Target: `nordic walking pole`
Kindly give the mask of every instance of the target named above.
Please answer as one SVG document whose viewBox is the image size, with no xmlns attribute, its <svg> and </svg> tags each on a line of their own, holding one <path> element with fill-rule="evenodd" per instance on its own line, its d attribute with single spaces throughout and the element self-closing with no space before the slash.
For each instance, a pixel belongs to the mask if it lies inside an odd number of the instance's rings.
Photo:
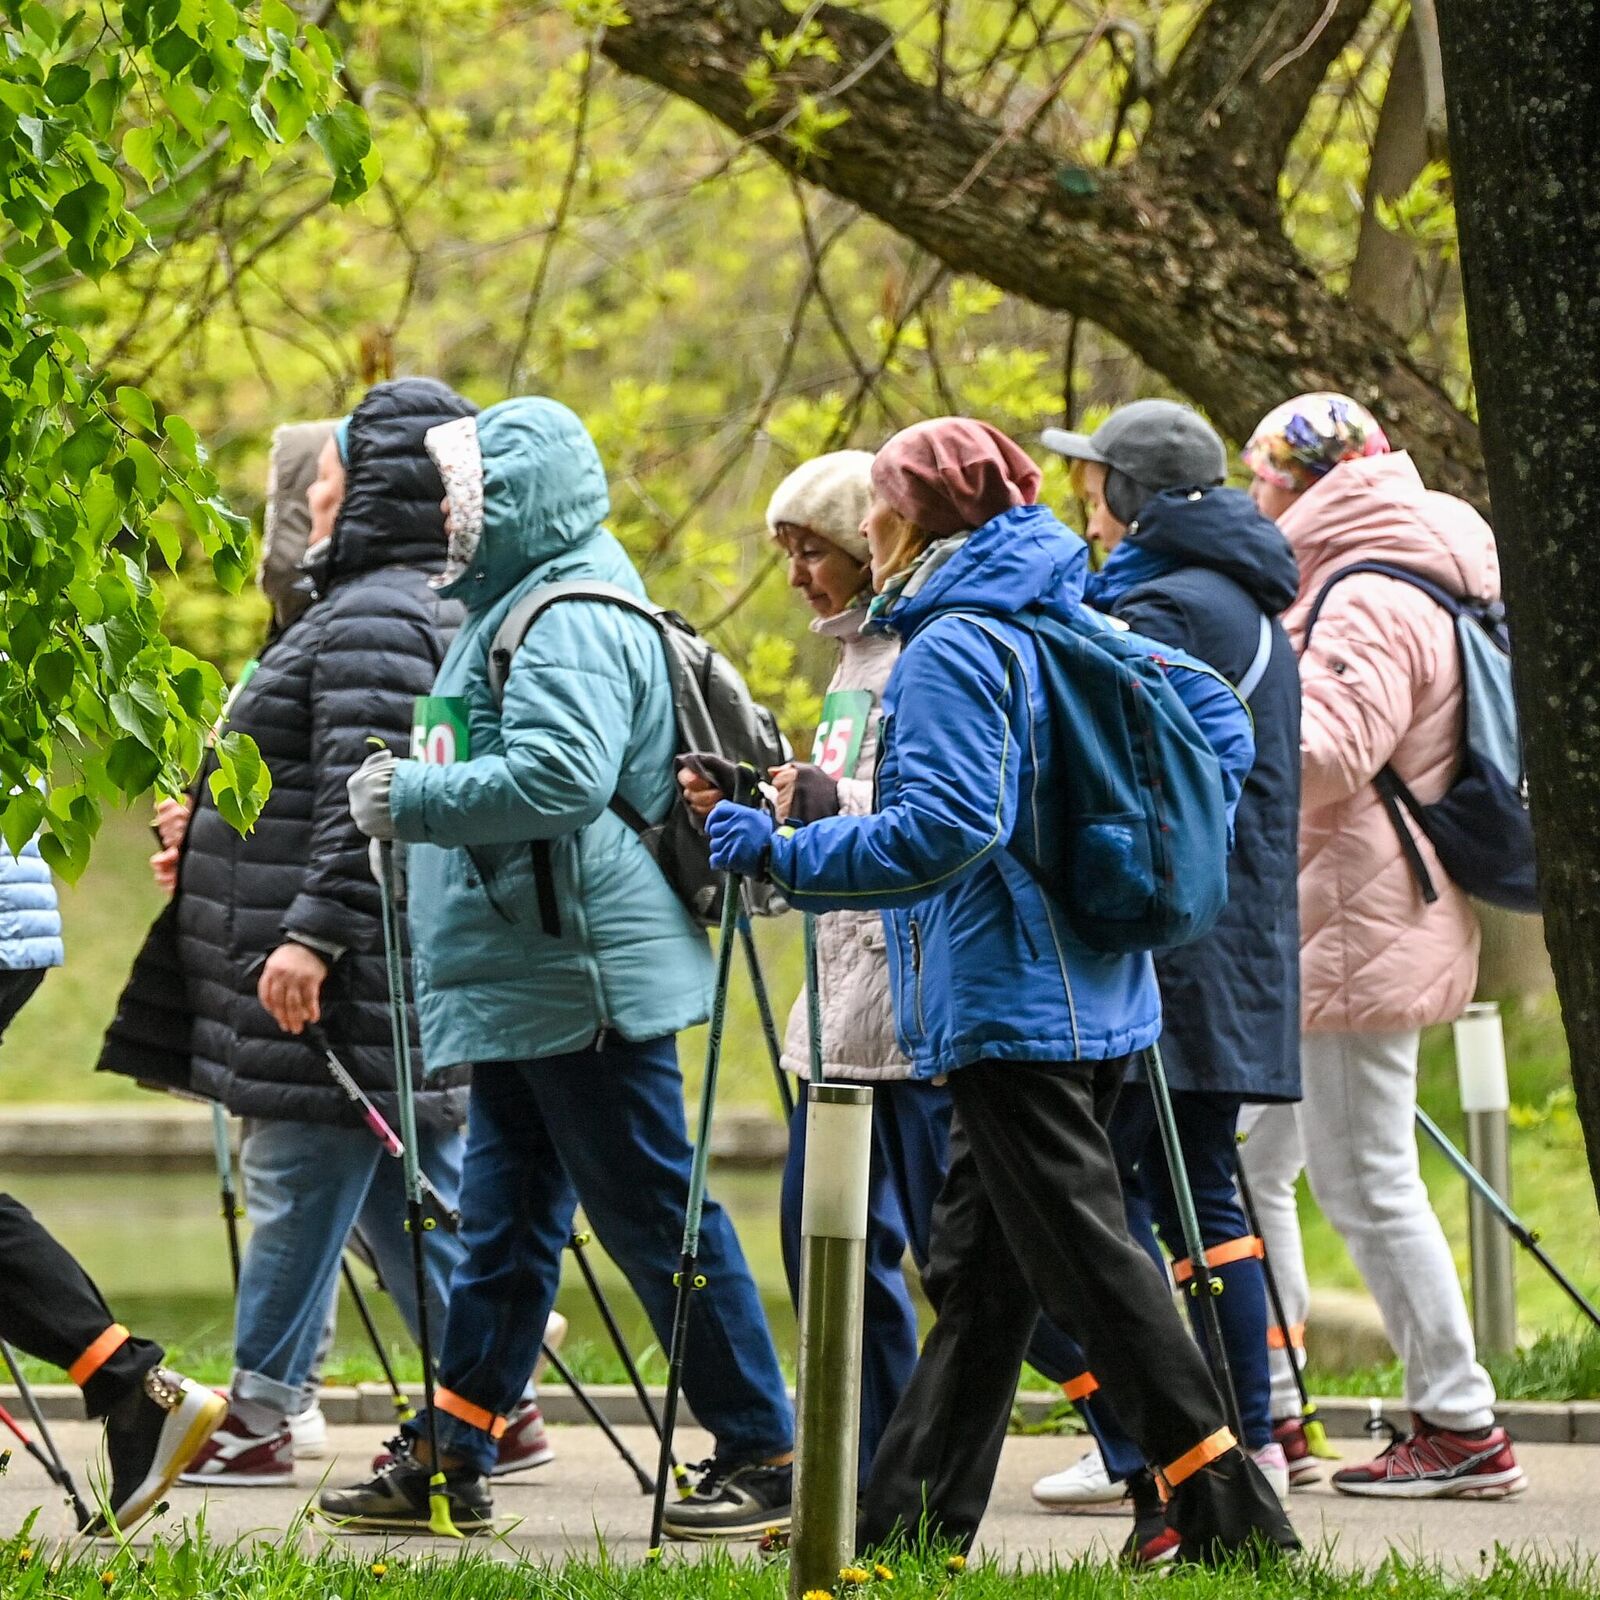
<svg viewBox="0 0 1600 1600">
<path fill-rule="evenodd" d="M 422 1177 L 419 1164 L 414 1092 L 411 1074 L 409 1026 L 395 883 L 393 841 L 379 841 L 380 896 L 406 1187 L 407 1227 L 410 1234 L 417 1306 L 417 1328 L 422 1367 L 431 1472 L 429 1482 L 429 1530 L 438 1536 L 459 1539 L 464 1537 L 451 1520 L 445 1476 L 440 1456 L 423 1242 L 423 1232 L 435 1224 L 424 1217 Z"/>
<path fill-rule="evenodd" d="M 89 1525 L 94 1517 L 83 1500 L 49 1429 L 35 1396 L 25 1378 L 13 1350 L 7 1342 L 0 1340 L 0 1354 L 43 1446 L 43 1453 L 29 1441 L 7 1412 L 6 1422 L 26 1448 L 44 1468 L 48 1477 L 66 1495 L 81 1530 Z"/>
<path fill-rule="evenodd" d="M 1317 1408 L 1308 1391 L 1301 1365 L 1292 1342 L 1290 1326 L 1265 1235 L 1260 1224 L 1252 1190 L 1245 1172 L 1243 1160 L 1237 1159 L 1235 1175 L 1240 1196 L 1252 1233 L 1262 1244 L 1262 1264 L 1269 1301 L 1277 1325 L 1284 1335 L 1286 1356 L 1300 1403 L 1302 1424 L 1308 1452 L 1315 1458 L 1337 1460 L 1343 1457 L 1331 1446 Z M 1235 1136 L 1239 1146 L 1248 1142 L 1248 1134 L 1240 1133 Z"/>
<path fill-rule="evenodd" d="M 655 1493 L 656 1483 L 644 1469 L 608 1420 L 555 1349 L 546 1342 L 541 1345 L 542 1355 L 567 1386 L 584 1411 L 616 1450 L 625 1464 L 633 1473 L 640 1486 L 641 1494 Z"/>
<path fill-rule="evenodd" d="M 1215 1298 L 1223 1292 L 1223 1283 L 1211 1273 L 1181 1147 L 1174 1110 L 1158 1044 L 1152 1044 L 1146 1053 L 1150 1086 L 1154 1098 L 1158 1125 L 1181 1222 L 1192 1272 L 1187 1291 L 1200 1301 L 1213 1371 L 1236 1439 L 1243 1448 L 1244 1435 L 1237 1398 Z"/>
<path fill-rule="evenodd" d="M 304 1027 L 304 1037 L 324 1057 L 324 1062 L 337 1085 L 362 1114 L 363 1122 L 392 1156 L 403 1161 L 406 1154 L 406 1146 L 333 1050 L 325 1031 L 320 1024 L 310 1023 Z M 419 1170 L 418 1176 L 423 1196 L 434 1214 L 434 1220 L 452 1235 L 460 1230 L 460 1214 L 458 1209 L 447 1205 L 424 1173 Z"/>
<path fill-rule="evenodd" d="M 718 953 L 696 1143 L 694 1148 L 679 1265 L 666 1390 L 663 1407 L 661 1449 L 658 1464 L 647 1560 L 660 1560 L 672 1442 L 679 1402 L 692 1293 L 705 1285 L 698 1268 L 701 1216 L 706 1186 L 710 1137 L 742 887 L 740 876 L 730 871 L 725 878 Z M 749 803 L 749 769 L 740 769 L 736 782 L 735 803 Z"/>
<path fill-rule="evenodd" d="M 1518 1244 L 1532 1255 L 1591 1323 L 1600 1329 L 1600 1311 L 1583 1294 L 1541 1246 L 1539 1231 L 1528 1227 L 1427 1113 L 1419 1106 L 1414 1110 L 1417 1122 L 1480 1197 L 1498 1217 Z"/>
<path fill-rule="evenodd" d="M 738 926 L 740 940 L 745 953 L 764 1037 L 786 1122 L 792 1117 L 795 1107 L 794 1091 L 781 1062 L 781 1048 L 775 1019 L 748 911 L 743 904 L 743 893 L 741 889 L 741 903 Z"/>
<path fill-rule="evenodd" d="M 822 1027 L 820 996 L 820 979 L 814 914 L 806 911 L 803 915 L 805 985 L 807 1012 L 810 1080 L 812 1084 L 821 1084 L 824 1077 Z"/>
<path fill-rule="evenodd" d="M 232 1156 L 225 1110 L 220 1103 L 212 1101 L 211 1110 L 214 1155 L 219 1184 L 221 1214 L 225 1221 L 232 1285 L 237 1293 L 241 1272 L 241 1255 L 238 1223 L 243 1214 L 234 1185 Z"/>
<path fill-rule="evenodd" d="M 592 1236 L 586 1232 L 574 1232 L 569 1244 L 599 1314 L 647 1419 L 659 1440 L 663 1435 L 662 1423 L 627 1344 L 609 1301 L 589 1259 L 586 1248 Z M 681 1495 L 688 1495 L 690 1488 L 687 1473 L 674 1457 L 669 1457 L 670 1468 Z M 580 1395 L 580 1404 L 586 1403 L 584 1397 Z"/>
<path fill-rule="evenodd" d="M 400 1384 L 368 1303 L 348 1257 L 341 1254 L 341 1263 L 343 1279 L 384 1375 L 398 1419 L 402 1423 L 414 1419 L 415 1411 Z"/>
<path fill-rule="evenodd" d="M 80 1519 L 80 1529 L 83 1525 L 83 1513 L 68 1485 L 62 1482 L 57 1467 L 26 1432 L 7 1409 L 0 1405 L 0 1423 L 15 1436 L 28 1454 L 36 1461 L 50 1481 L 73 1499 L 74 1512 Z M 2 1452 L 4 1461 L 9 1462 L 11 1451 Z"/>
</svg>

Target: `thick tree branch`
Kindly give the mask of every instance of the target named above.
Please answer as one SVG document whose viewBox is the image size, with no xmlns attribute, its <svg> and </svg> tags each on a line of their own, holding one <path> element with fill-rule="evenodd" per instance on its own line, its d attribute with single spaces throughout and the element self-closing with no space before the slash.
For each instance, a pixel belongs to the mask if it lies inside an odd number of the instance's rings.
<svg viewBox="0 0 1600 1600">
<path fill-rule="evenodd" d="M 1275 222 L 1256 227 L 1180 177 L 1143 161 L 1110 172 L 1066 166 L 1032 137 L 1003 140 L 999 126 L 908 76 L 885 45 L 883 25 L 857 12 L 823 4 L 814 15 L 840 54 L 838 64 L 807 56 L 773 77 L 774 98 L 755 114 L 744 74 L 762 54 L 761 31 L 787 35 L 794 20 L 778 0 L 630 0 L 630 24 L 607 34 L 602 50 L 616 64 L 697 104 L 784 166 L 879 218 L 953 270 L 974 274 L 1038 304 L 1095 321 L 1202 406 L 1233 438 L 1243 438 L 1272 403 L 1305 389 L 1332 388 L 1351 393 L 1375 409 L 1435 485 L 1483 501 L 1481 454 L 1474 424 L 1408 361 L 1402 347 L 1327 292 L 1284 240 Z M 849 118 L 825 134 L 823 159 L 810 161 L 779 129 L 792 126 L 805 97 Z"/>
<path fill-rule="evenodd" d="M 1271 207 L 1288 149 L 1328 71 L 1371 10 L 1375 0 L 1213 0 L 1201 14 L 1157 97 L 1144 147 L 1151 160 L 1169 171 L 1188 174 L 1192 181 L 1214 183 L 1260 207 Z"/>
</svg>

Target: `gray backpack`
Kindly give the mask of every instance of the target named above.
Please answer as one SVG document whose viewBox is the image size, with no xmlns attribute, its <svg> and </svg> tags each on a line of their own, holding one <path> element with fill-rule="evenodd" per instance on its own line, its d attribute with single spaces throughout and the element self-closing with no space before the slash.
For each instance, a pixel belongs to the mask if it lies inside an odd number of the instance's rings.
<svg viewBox="0 0 1600 1600">
<path fill-rule="evenodd" d="M 708 752 L 755 768 L 764 780 L 769 769 L 790 759 L 790 751 L 769 708 L 756 702 L 738 671 L 680 615 L 616 585 L 579 580 L 547 584 L 529 591 L 506 613 L 489 648 L 489 683 L 496 706 L 501 705 L 514 656 L 539 618 L 553 605 L 573 600 L 613 604 L 649 621 L 660 636 L 666 657 L 676 719 L 675 753 Z M 701 825 L 678 794 L 665 817 L 653 824 L 619 793 L 611 798 L 609 807 L 641 840 L 682 902 L 702 926 L 716 926 L 721 917 L 725 876 L 710 867 L 709 845 Z M 545 932 L 561 936 L 548 841 L 534 841 L 534 872 Z M 746 906 L 755 915 L 778 915 L 788 907 L 771 884 L 746 884 Z"/>
</svg>

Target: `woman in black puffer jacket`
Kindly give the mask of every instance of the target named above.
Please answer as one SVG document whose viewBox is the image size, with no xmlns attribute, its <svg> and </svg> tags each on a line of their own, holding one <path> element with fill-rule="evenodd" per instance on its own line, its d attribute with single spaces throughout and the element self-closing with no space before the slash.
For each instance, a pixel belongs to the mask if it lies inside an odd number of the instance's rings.
<svg viewBox="0 0 1600 1600">
<path fill-rule="evenodd" d="M 427 581 L 444 566 L 443 487 L 421 443 L 427 429 L 476 409 L 441 383 L 414 378 L 377 385 L 323 447 L 310 491 L 311 543 L 303 567 L 311 604 L 271 640 L 236 692 L 225 726 L 254 738 L 273 777 L 272 793 L 253 832 L 242 837 L 219 816 L 203 772 L 181 850 L 175 900 L 152 937 L 177 958 L 187 1015 L 153 991 L 154 949 L 145 951 L 109 1035 L 101 1067 L 186 1086 L 249 1119 L 242 1160 L 253 1229 L 239 1285 L 231 1414 L 188 1474 L 192 1481 L 272 1484 L 293 1481 L 288 1417 L 300 1408 L 351 1227 L 357 1223 L 402 1311 L 416 1318 L 398 1164 L 385 1155 L 303 1035 L 305 1023 L 320 1020 L 337 1055 L 392 1121 L 398 1120 L 378 896 L 363 838 L 349 816 L 345 785 L 375 736 L 402 754 L 409 743 L 415 697 L 427 694 L 460 614 Z M 412 1019 L 422 1166 L 448 1204 L 458 1189 L 466 1089 L 453 1073 L 433 1074 L 424 1090 Z M 439 1229 L 428 1234 L 430 1313 L 439 1319 L 459 1245 Z"/>
</svg>

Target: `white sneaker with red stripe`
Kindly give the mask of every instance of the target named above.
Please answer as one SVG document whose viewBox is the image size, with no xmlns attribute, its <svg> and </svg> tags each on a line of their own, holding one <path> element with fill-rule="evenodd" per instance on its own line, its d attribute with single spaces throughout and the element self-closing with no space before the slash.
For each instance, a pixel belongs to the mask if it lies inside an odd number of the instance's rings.
<svg viewBox="0 0 1600 1600">
<path fill-rule="evenodd" d="M 1380 1455 L 1367 1463 L 1333 1472 L 1330 1481 L 1335 1489 L 1347 1495 L 1409 1499 L 1432 1498 L 1507 1498 L 1525 1491 L 1528 1479 L 1514 1457 L 1511 1441 L 1503 1428 L 1497 1426 L 1468 1434 L 1441 1428 L 1413 1415 L 1413 1431 L 1407 1436 L 1379 1418 L 1378 1428 L 1389 1432 L 1392 1440 Z"/>
<path fill-rule="evenodd" d="M 294 1453 L 291 1432 L 286 1424 L 267 1434 L 253 1434 L 231 1410 L 179 1478 L 180 1483 L 192 1486 L 223 1484 L 235 1487 L 292 1487 L 294 1482 Z"/>
</svg>

